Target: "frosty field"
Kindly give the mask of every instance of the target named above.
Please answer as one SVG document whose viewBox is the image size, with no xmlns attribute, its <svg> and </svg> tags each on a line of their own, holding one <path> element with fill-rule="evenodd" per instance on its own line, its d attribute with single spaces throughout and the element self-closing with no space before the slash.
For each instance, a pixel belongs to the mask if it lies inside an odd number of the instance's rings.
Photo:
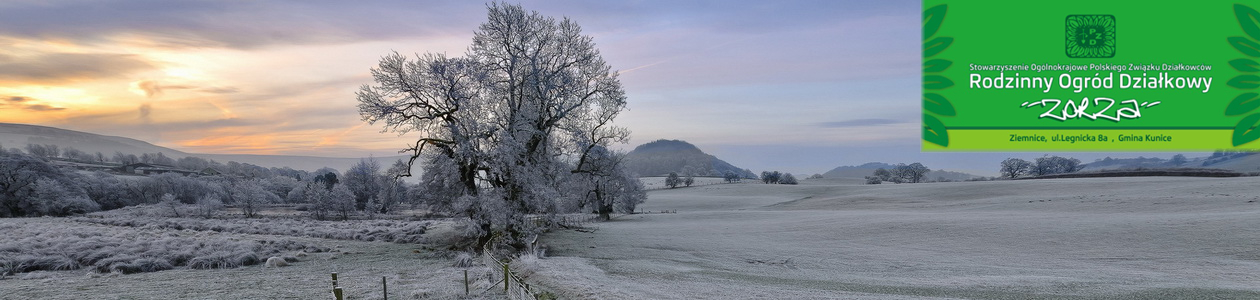
<svg viewBox="0 0 1260 300">
<path fill-rule="evenodd" d="M 640 208 L 647 211 L 678 210 L 676 214 L 632 214 L 598 225 L 595 233 L 564 231 L 548 235 L 549 258 L 533 261 L 530 279 L 552 288 L 562 298 L 624 299 L 958 299 L 1260 299 L 1260 177 L 1226 179 L 1146 177 L 875 185 L 855 185 L 845 181 L 808 180 L 797 186 L 744 183 L 654 191 Z"/>
<path fill-rule="evenodd" d="M 89 244 L 95 242 L 96 233 L 118 238 L 141 237 L 138 244 L 124 244 L 116 249 L 136 251 L 135 256 L 160 258 L 173 252 L 159 247 L 160 242 L 145 243 L 154 240 L 185 239 L 208 244 L 220 243 L 249 245 L 262 241 L 274 241 L 278 244 L 319 248 L 286 267 L 264 267 L 261 262 L 244 266 L 205 270 L 183 267 L 153 272 L 126 274 L 85 266 L 72 270 L 23 272 L 0 280 L 0 299 L 326 299 L 330 296 L 331 272 L 339 272 L 339 282 L 351 299 L 381 299 L 380 277 L 388 279 L 391 299 L 497 299 L 503 295 L 493 293 L 486 268 L 468 268 L 473 290 L 471 297 L 464 297 L 462 268 L 452 267 L 451 252 L 433 250 L 423 244 L 403 244 L 383 241 L 365 242 L 363 238 L 337 236 L 335 231 L 309 227 L 304 230 L 333 234 L 325 238 L 309 237 L 307 233 L 277 234 L 256 234 L 203 231 L 186 228 L 177 230 L 165 225 L 179 220 L 140 226 L 113 226 L 61 218 L 20 218 L 16 219 L 0 219 L 0 227 L 10 236 L 24 236 L 13 248 L 37 247 L 45 242 L 35 242 L 39 232 L 46 229 L 54 232 L 56 243 Z M 396 227 L 389 221 L 365 221 L 360 224 L 334 222 L 345 227 L 370 228 Z M 75 249 L 45 249 L 51 255 L 75 255 Z M 255 221 L 223 222 L 227 228 L 234 223 L 252 222 L 252 226 L 265 231 L 267 222 Z M 432 238 L 440 238 L 446 228 L 437 224 L 427 234 Z M 290 255 L 307 247 L 289 247 L 280 251 Z M 23 256 L 0 252 L 0 259 Z M 0 251 L 30 251 L 5 248 Z M 305 221 L 309 225 L 316 225 L 315 221 Z M 196 224 L 191 219 L 183 224 Z M 177 243 L 166 247 L 180 247 Z"/>
</svg>

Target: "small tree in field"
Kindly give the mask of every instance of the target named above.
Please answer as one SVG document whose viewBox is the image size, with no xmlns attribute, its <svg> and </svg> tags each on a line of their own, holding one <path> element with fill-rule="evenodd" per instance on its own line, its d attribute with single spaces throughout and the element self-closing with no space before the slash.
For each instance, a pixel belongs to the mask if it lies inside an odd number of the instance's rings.
<svg viewBox="0 0 1260 300">
<path fill-rule="evenodd" d="M 764 184 L 779 184 L 782 178 L 782 173 L 778 171 L 763 171 L 761 175 L 761 178 Z"/>
<path fill-rule="evenodd" d="M 279 197 L 263 188 L 260 182 L 256 180 L 229 179 L 223 185 L 224 190 L 223 193 L 225 202 L 232 204 L 241 209 L 245 216 L 248 218 L 256 217 L 258 212 L 267 204 L 280 202 Z"/>
<path fill-rule="evenodd" d="M 345 184 L 337 184 L 328 192 L 326 201 L 329 206 L 330 210 L 336 212 L 341 215 L 342 220 L 348 220 L 351 213 L 356 210 L 354 194 Z"/>
<path fill-rule="evenodd" d="M 223 204 L 218 195 L 212 193 L 203 196 L 198 199 L 196 203 L 197 210 L 197 214 L 204 218 L 212 218 L 223 208 Z"/>
<path fill-rule="evenodd" d="M 1017 158 L 1009 158 L 1001 162 L 1000 172 L 1002 176 L 1009 179 L 1013 179 L 1026 174 L 1031 171 L 1034 166 L 1032 162 Z"/>
<path fill-rule="evenodd" d="M 793 185 L 799 184 L 798 183 L 798 182 L 794 175 L 790 173 L 784 173 L 779 181 L 780 184 Z"/>
<path fill-rule="evenodd" d="M 176 199 L 176 197 L 172 194 L 167 193 L 162 195 L 159 204 L 163 207 L 167 209 L 171 212 L 173 217 L 179 218 L 182 217 L 180 210 L 181 203 Z"/>
<path fill-rule="evenodd" d="M 882 168 L 878 168 L 873 172 L 873 176 L 878 178 L 881 182 L 884 181 L 892 181 L 894 177 L 892 171 L 891 173 L 888 169 Z"/>
<path fill-rule="evenodd" d="M 665 181 L 665 185 L 672 189 L 675 188 L 682 183 L 683 180 L 681 179 L 677 173 L 673 172 L 671 172 L 667 177 Z"/>
</svg>

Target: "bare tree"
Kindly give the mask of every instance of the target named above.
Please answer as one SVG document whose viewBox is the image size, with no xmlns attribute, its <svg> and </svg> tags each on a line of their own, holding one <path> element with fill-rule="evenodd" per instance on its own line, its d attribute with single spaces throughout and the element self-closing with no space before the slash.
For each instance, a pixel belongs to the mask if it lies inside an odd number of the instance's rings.
<svg viewBox="0 0 1260 300">
<path fill-rule="evenodd" d="M 625 142 L 629 132 L 610 123 L 625 107 L 625 96 L 617 76 L 602 58 L 590 37 L 583 35 L 579 26 L 569 19 L 558 20 L 525 10 L 519 6 L 493 3 L 488 6 L 488 18 L 474 34 L 473 42 L 464 58 L 453 58 L 438 54 L 419 55 L 413 61 L 396 53 L 385 56 L 371 72 L 377 85 L 365 85 L 356 93 L 362 118 L 370 123 L 383 122 L 387 131 L 420 134 L 415 143 L 403 151 L 411 153 L 408 166 L 427 155 L 426 173 L 431 168 L 454 177 L 459 184 L 458 198 L 485 203 L 458 205 L 480 230 L 479 246 L 488 241 L 493 231 L 500 231 L 513 240 L 523 235 L 524 213 L 545 213 L 555 208 L 562 173 L 581 170 L 592 147 Z M 576 162 L 566 162 L 564 158 L 576 158 Z"/>
<path fill-rule="evenodd" d="M 198 198 L 196 205 L 198 215 L 202 216 L 204 218 L 211 218 L 223 208 L 223 203 L 216 194 L 210 193 Z"/>
<path fill-rule="evenodd" d="M 665 185 L 672 189 L 675 188 L 681 184 L 683 180 L 681 179 L 677 173 L 673 172 L 671 172 L 667 177 L 665 181 Z"/>
<path fill-rule="evenodd" d="M 343 220 L 348 220 L 350 213 L 355 212 L 355 202 L 354 195 L 348 187 L 344 184 L 336 184 L 329 192 L 326 200 L 331 210 L 340 214 Z"/>
<path fill-rule="evenodd" d="M 587 158 L 586 168 L 579 173 L 575 173 L 578 178 L 583 178 L 584 185 L 577 187 L 578 191 L 586 194 L 584 203 L 594 207 L 599 216 L 605 220 L 610 220 L 612 212 L 632 213 L 637 205 L 646 199 L 646 195 L 643 185 L 637 178 L 629 175 L 624 163 L 625 157 L 623 153 L 614 152 L 602 147 L 595 147 Z M 674 181 L 683 181 L 678 179 L 677 174 L 673 174 Z"/>
<path fill-rule="evenodd" d="M 793 185 L 799 184 L 798 183 L 798 181 L 795 176 L 790 173 L 784 173 L 779 181 L 780 184 Z"/>
<path fill-rule="evenodd" d="M 918 162 L 907 165 L 903 163 L 896 165 L 893 171 L 894 175 L 899 178 L 903 182 L 918 183 L 923 180 L 927 173 L 931 171 L 930 169 Z"/>
<path fill-rule="evenodd" d="M 1045 175 L 1076 172 L 1080 169 L 1080 160 L 1073 158 L 1068 158 L 1057 156 L 1051 156 L 1047 155 L 1036 159 L 1033 168 L 1033 172 L 1037 175 Z"/>
<path fill-rule="evenodd" d="M 1000 174 L 1004 177 L 1012 179 L 1028 173 L 1034 166 L 1032 162 L 1017 158 L 1009 158 L 1001 162 Z"/>
<path fill-rule="evenodd" d="M 873 172 L 873 176 L 878 178 L 881 182 L 884 181 L 893 181 L 893 174 L 888 169 L 882 168 L 878 168 Z"/>
<path fill-rule="evenodd" d="M 356 208 L 360 210 L 365 209 L 369 202 L 378 201 L 374 198 L 382 191 L 381 184 L 380 164 L 373 158 L 362 159 L 343 174 L 341 181 L 355 196 L 355 200 Z"/>
</svg>

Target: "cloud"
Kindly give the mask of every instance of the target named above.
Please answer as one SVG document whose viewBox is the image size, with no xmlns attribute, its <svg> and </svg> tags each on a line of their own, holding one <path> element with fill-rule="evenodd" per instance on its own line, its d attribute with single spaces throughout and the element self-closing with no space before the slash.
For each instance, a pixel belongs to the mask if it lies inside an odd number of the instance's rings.
<svg viewBox="0 0 1260 300">
<path fill-rule="evenodd" d="M 4 101 L 0 103 L 0 108 L 9 107 L 30 111 L 41 112 L 62 111 L 67 109 L 64 107 L 58 107 L 45 104 L 36 103 L 32 103 L 34 99 L 29 97 L 19 96 L 0 96 Z"/>
<path fill-rule="evenodd" d="M 235 87 L 206 87 L 198 89 L 198 91 L 215 94 L 228 94 L 237 93 L 241 90 Z"/>
<path fill-rule="evenodd" d="M 115 77 L 153 68 L 153 66 L 136 55 L 124 54 L 60 53 L 48 53 L 30 57 L 26 57 L 18 59 L 0 60 L 0 81 L 36 82 L 43 83 L 61 83 L 89 79 Z"/>
<path fill-rule="evenodd" d="M 61 39 L 86 44 L 105 43 L 118 38 L 146 46 L 177 49 L 188 48 L 218 48 L 253 49 L 276 45 L 343 43 L 367 40 L 383 40 L 406 36 L 443 35 L 458 28 L 473 28 L 478 20 L 468 20 L 467 16 L 479 14 L 483 6 L 443 1 L 382 1 L 369 4 L 340 1 L 176 1 L 154 0 L 103 0 L 99 1 L 48 1 L 32 5 L 0 4 L 0 36 L 7 36 L 39 39 Z"/>
<path fill-rule="evenodd" d="M 47 111 L 61 111 L 67 109 L 63 107 L 53 107 L 48 105 L 40 104 L 35 104 L 33 105 L 28 105 L 23 108 L 31 111 L 38 111 L 42 112 Z"/>
<path fill-rule="evenodd" d="M 143 80 L 141 81 L 133 82 L 132 87 L 136 90 L 140 91 L 144 96 L 151 98 L 155 96 L 160 95 L 162 92 L 161 88 L 156 81 L 152 80 Z"/>
<path fill-rule="evenodd" d="M 143 103 L 139 108 L 139 112 L 141 121 L 146 124 L 150 123 L 151 121 L 150 115 L 152 110 L 151 104 L 147 103 Z"/>
<path fill-rule="evenodd" d="M 836 128 L 859 127 L 871 126 L 886 125 L 906 123 L 905 121 L 894 120 L 890 119 L 855 119 L 851 120 L 832 122 L 824 122 L 819 124 L 820 127 L 829 128 Z"/>
</svg>

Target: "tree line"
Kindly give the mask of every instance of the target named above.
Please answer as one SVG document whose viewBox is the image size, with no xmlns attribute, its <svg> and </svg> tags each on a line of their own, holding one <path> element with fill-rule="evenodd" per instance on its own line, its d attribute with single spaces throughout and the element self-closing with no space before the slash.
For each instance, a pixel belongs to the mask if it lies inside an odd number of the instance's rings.
<svg viewBox="0 0 1260 300">
<path fill-rule="evenodd" d="M 1023 176 L 1038 176 L 1065 173 L 1069 173 L 1079 171 L 1082 165 L 1080 159 L 1046 155 L 1036 159 L 1032 162 L 1017 158 L 1009 158 L 1001 162 L 999 172 L 1003 178 L 1013 179 Z"/>
<path fill-rule="evenodd" d="M 182 175 L 175 173 L 165 173 L 148 176 L 124 175 L 101 172 L 82 172 L 66 167 L 57 167 L 51 158 L 67 158 L 55 146 L 39 145 L 24 151 L 0 147 L 0 217 L 65 216 L 146 204 L 169 208 L 170 215 L 178 217 L 189 216 L 213 217 L 219 214 L 225 205 L 239 208 L 245 217 L 257 217 L 260 211 L 274 204 L 293 204 L 320 220 L 335 215 L 347 220 L 353 214 L 368 214 L 389 213 L 402 204 L 418 204 L 419 186 L 407 185 L 395 176 L 406 163 L 398 162 L 383 172 L 374 159 L 363 159 L 344 174 L 330 168 L 323 168 L 314 172 L 284 168 L 269 168 L 234 162 L 223 164 L 199 158 L 189 157 L 173 160 L 188 167 L 220 167 L 226 171 L 218 175 Z M 166 157 L 159 154 L 146 157 Z"/>
<path fill-rule="evenodd" d="M 884 182 L 903 183 L 918 183 L 922 182 L 931 170 L 923 164 L 917 162 L 910 164 L 900 163 L 892 167 L 891 169 L 881 168 L 874 170 L 872 175 L 865 177 L 867 184 L 880 184 Z"/>
</svg>

